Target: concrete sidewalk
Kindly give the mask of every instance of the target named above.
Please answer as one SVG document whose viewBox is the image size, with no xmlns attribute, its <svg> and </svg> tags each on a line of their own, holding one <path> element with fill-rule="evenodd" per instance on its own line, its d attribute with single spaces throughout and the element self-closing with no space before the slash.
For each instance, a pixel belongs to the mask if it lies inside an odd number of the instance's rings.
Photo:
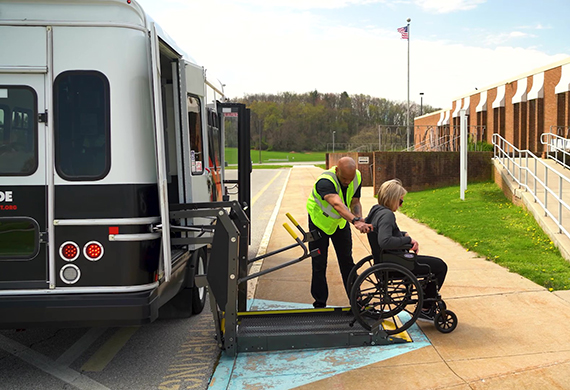
<svg viewBox="0 0 570 390">
<path fill-rule="evenodd" d="M 570 305 L 565 299 L 526 279 L 482 258 L 426 227 L 398 213 L 397 217 L 399 226 L 420 242 L 421 253 L 441 257 L 447 262 L 449 269 L 447 280 L 441 292 L 449 308 L 457 314 L 459 326 L 452 334 L 440 334 L 431 323 L 418 323 L 431 343 L 425 347 L 376 363 L 339 374 L 302 386 L 303 389 L 375 389 L 384 388 L 413 389 L 570 389 L 570 319 Z M 323 170 L 316 168 L 293 168 L 273 233 L 268 247 L 270 251 L 289 245 L 293 240 L 281 225 L 288 220 L 284 214 L 290 212 L 302 226 L 307 227 L 305 204 L 315 180 Z M 310 291 L 311 263 L 307 261 L 264 276 L 259 279 L 255 298 L 309 304 L 313 302 Z M 329 251 L 328 279 L 330 292 L 329 305 L 348 305 L 332 245 Z M 353 254 L 356 261 L 370 253 L 366 237 L 353 230 Z M 264 269 L 290 260 L 301 253 L 296 249 L 265 260 Z M 362 204 L 365 215 L 376 202 L 371 187 L 363 188 Z"/>
</svg>

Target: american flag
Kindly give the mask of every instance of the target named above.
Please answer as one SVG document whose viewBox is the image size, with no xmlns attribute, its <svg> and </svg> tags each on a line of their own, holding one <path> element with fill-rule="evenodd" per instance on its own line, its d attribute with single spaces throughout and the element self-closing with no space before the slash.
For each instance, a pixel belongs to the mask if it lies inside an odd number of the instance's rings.
<svg viewBox="0 0 570 390">
<path fill-rule="evenodd" d="M 402 27 L 397 29 L 397 30 L 401 35 L 401 39 L 409 39 L 408 36 L 408 27 L 406 26 Z"/>
</svg>

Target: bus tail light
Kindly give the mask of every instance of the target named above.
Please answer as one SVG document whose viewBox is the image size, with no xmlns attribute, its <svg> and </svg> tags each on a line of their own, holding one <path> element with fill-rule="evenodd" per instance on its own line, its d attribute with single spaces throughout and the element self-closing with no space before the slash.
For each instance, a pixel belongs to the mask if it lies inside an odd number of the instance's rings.
<svg viewBox="0 0 570 390">
<path fill-rule="evenodd" d="M 100 259 L 103 255 L 104 254 L 104 250 L 103 245 L 96 241 L 93 241 L 86 243 L 83 249 L 84 256 L 89 260 L 92 261 L 96 261 Z"/>
<path fill-rule="evenodd" d="M 59 251 L 60 257 L 66 261 L 70 261 L 69 262 L 73 261 L 77 259 L 80 253 L 79 247 L 75 242 L 70 241 L 66 242 L 65 242 L 60 246 Z"/>
</svg>

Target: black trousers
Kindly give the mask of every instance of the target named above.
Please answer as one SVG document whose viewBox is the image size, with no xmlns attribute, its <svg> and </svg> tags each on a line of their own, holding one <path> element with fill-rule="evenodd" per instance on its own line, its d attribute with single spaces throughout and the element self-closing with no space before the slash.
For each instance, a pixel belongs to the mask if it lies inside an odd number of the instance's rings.
<svg viewBox="0 0 570 390">
<path fill-rule="evenodd" d="M 348 297 L 347 284 L 348 277 L 354 265 L 352 254 L 352 245 L 351 230 L 348 222 L 343 229 L 337 229 L 332 235 L 328 235 L 314 225 L 309 215 L 309 231 L 317 230 L 321 234 L 321 238 L 315 241 L 309 243 L 309 250 L 319 249 L 321 254 L 312 258 L 312 272 L 311 293 L 314 299 L 313 306 L 317 308 L 326 306 L 327 299 L 329 294 L 326 276 L 327 263 L 328 257 L 329 239 L 332 241 L 337 257 L 340 270 L 347 295 Z"/>
<path fill-rule="evenodd" d="M 438 288 L 441 288 L 445 280 L 447 272 L 447 266 L 445 262 L 441 259 L 436 257 L 430 256 L 418 255 L 416 258 L 416 262 L 419 263 L 412 272 L 417 275 L 425 274 L 427 271 L 427 267 L 420 265 L 423 264 L 429 265 L 432 273 L 436 276 L 437 280 L 437 284 L 432 282 L 426 285 L 424 293 L 426 298 L 436 298 L 437 296 Z M 426 303 L 423 307 L 427 307 L 430 305 Z"/>
</svg>

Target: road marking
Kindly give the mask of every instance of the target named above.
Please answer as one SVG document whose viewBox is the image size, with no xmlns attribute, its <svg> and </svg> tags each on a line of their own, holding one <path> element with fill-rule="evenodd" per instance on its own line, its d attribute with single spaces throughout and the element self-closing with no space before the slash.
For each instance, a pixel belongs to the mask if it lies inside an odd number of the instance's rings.
<svg viewBox="0 0 570 390">
<path fill-rule="evenodd" d="M 213 317 L 209 314 L 203 313 L 193 328 L 191 334 L 181 346 L 179 350 L 174 357 L 167 371 L 158 387 L 159 390 L 182 390 L 197 389 L 201 390 L 207 388 L 209 380 L 213 371 L 217 356 L 219 356 L 220 351 L 216 341 L 212 336 L 214 330 Z"/>
<path fill-rule="evenodd" d="M 5 336 L 0 335 L 0 348 L 20 359 L 32 365 L 72 386 L 81 390 L 110 390 L 109 388 L 80 373 L 54 361 L 39 353 Z"/>
<path fill-rule="evenodd" d="M 125 328 L 119 328 L 113 336 L 95 352 L 93 356 L 82 366 L 81 370 L 89 372 L 98 372 L 102 371 L 128 341 L 131 337 L 140 327 L 127 327 Z"/>
<path fill-rule="evenodd" d="M 274 208 L 272 215 L 268 223 L 263 237 L 262 237 L 256 257 L 262 256 L 266 253 L 267 249 L 274 225 L 276 221 L 277 217 L 291 173 L 291 169 L 290 169 L 283 185 L 282 190 Z M 247 294 L 247 299 L 252 299 L 254 298 L 257 285 L 259 278 L 255 278 L 248 281 Z M 260 271 L 263 264 L 263 259 L 252 264 L 250 268 L 249 275 Z"/>
<path fill-rule="evenodd" d="M 254 204 L 269 187 L 280 175 L 282 172 L 281 168 L 278 172 L 265 186 L 252 198 L 251 203 L 252 208 Z"/>
<path fill-rule="evenodd" d="M 87 350 L 108 328 L 91 328 L 78 340 L 66 351 L 56 360 L 56 362 L 65 366 L 69 366 Z"/>
</svg>

